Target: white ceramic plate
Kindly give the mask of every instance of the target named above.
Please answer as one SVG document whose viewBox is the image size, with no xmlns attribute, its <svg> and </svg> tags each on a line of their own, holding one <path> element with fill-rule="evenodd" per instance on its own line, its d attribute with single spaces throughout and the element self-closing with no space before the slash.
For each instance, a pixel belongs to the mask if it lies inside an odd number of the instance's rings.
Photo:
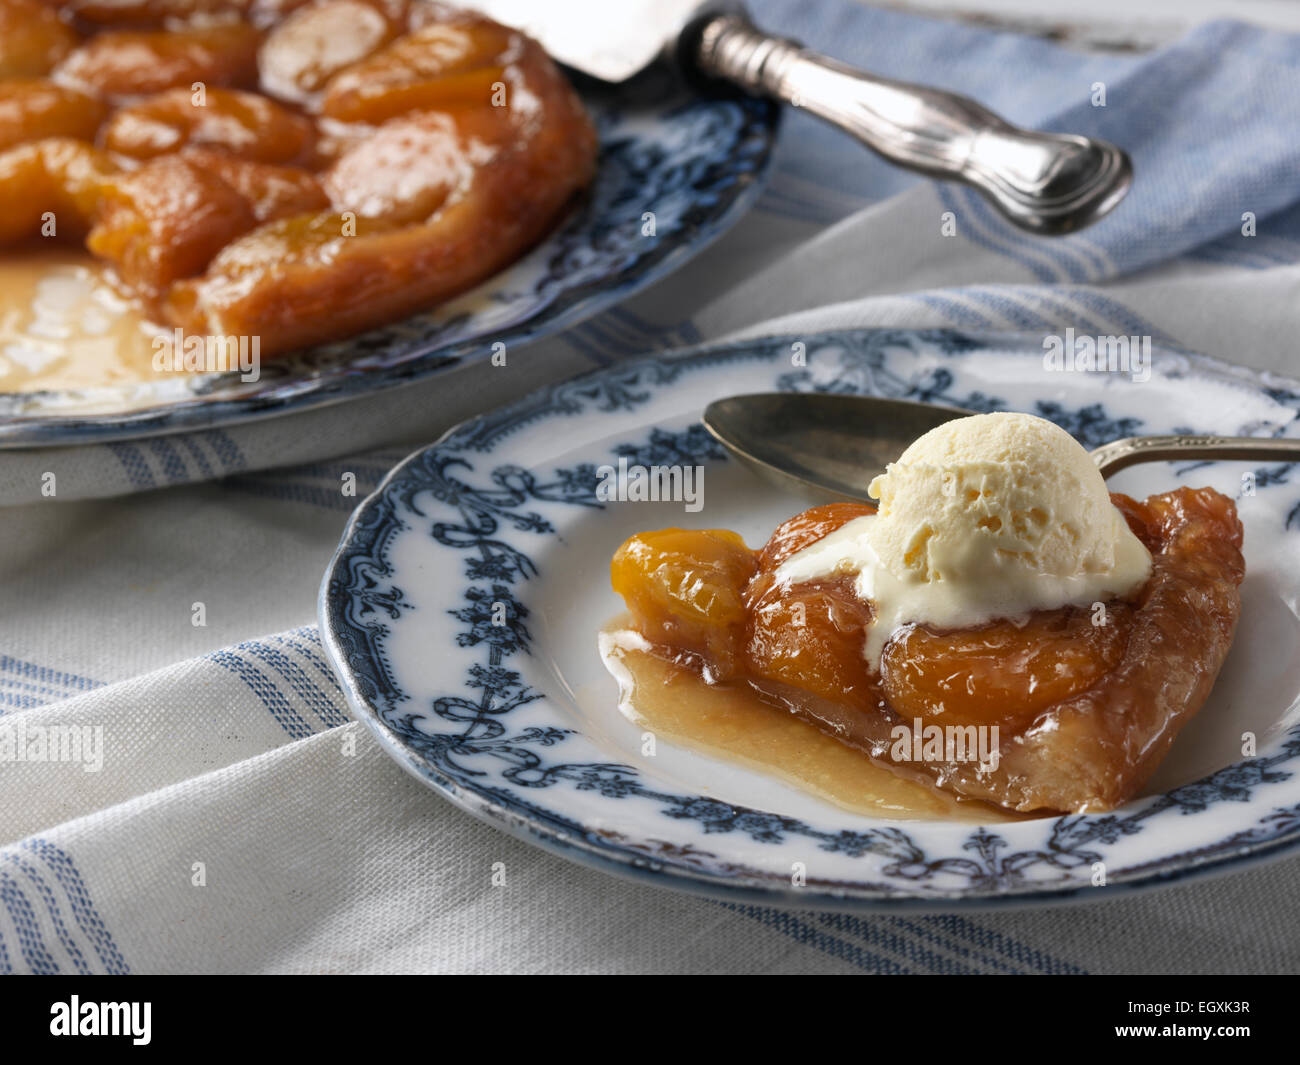
<svg viewBox="0 0 1300 1065">
<path fill-rule="evenodd" d="M 1112 813 L 994 824 L 875 820 L 848 812 L 753 771 L 659 741 L 654 758 L 641 756 L 641 728 L 619 715 L 616 686 L 597 655 L 597 630 L 622 608 L 608 584 L 608 559 L 622 540 L 635 531 L 672 525 L 733 528 L 754 545 L 806 503 L 780 495 L 720 453 L 697 420 L 706 403 L 724 395 L 778 389 L 827 389 L 991 409 L 1021 409 L 1052 418 L 1090 447 L 1122 435 L 1176 431 L 1299 436 L 1300 385 L 1178 352 L 1156 351 L 1151 379 L 1045 370 L 1040 338 L 974 338 L 956 333 L 876 330 L 777 338 L 626 364 L 561 384 L 520 404 L 479 417 L 404 462 L 356 512 L 322 586 L 320 613 L 326 645 L 355 710 L 399 762 L 466 810 L 576 860 L 684 888 L 805 907 L 921 906 L 931 908 L 1100 897 L 1282 852 L 1300 843 L 1300 480 L 1296 467 L 1223 463 L 1138 466 L 1111 479 L 1114 489 L 1140 496 L 1185 484 L 1210 485 L 1236 498 L 1245 527 L 1246 577 L 1239 634 L 1211 699 L 1181 736 L 1144 796 Z M 704 465 L 704 508 L 691 514 L 679 503 L 599 503 L 595 470 L 622 455 L 634 463 Z M 1255 757 L 1240 756 L 1245 731 L 1258 737 Z M 807 367 L 791 365 L 795 342 L 806 345 Z M 795 862 L 807 869 L 806 885 L 791 883 Z M 1093 886 L 1102 862 L 1107 886 Z"/>
</svg>

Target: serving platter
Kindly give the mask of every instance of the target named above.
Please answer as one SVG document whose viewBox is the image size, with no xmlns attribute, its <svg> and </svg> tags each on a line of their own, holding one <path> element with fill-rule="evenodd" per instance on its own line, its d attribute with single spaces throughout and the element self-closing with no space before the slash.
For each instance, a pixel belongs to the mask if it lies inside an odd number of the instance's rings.
<svg viewBox="0 0 1300 1065">
<path fill-rule="evenodd" d="M 256 381 L 244 381 L 237 372 L 158 375 L 151 379 L 93 388 L 0 393 L 0 448 L 83 444 L 223 426 L 339 402 L 443 372 L 490 355 L 497 343 L 511 347 L 551 335 L 623 300 L 686 263 L 740 218 L 756 197 L 769 166 L 781 114 L 775 106 L 747 98 L 707 98 L 687 95 L 665 75 L 659 88 L 641 87 L 634 97 L 583 81 L 578 86 L 596 124 L 601 147 L 593 186 L 556 230 L 529 254 L 472 291 L 432 311 L 355 337 L 262 363 Z"/>
<path fill-rule="evenodd" d="M 617 688 L 597 653 L 598 632 L 622 607 L 609 586 L 608 559 L 633 531 L 671 526 L 735 528 L 753 545 L 807 502 L 783 495 L 724 455 L 698 421 L 704 406 L 723 395 L 772 390 L 827 390 L 949 404 L 976 411 L 1023 410 L 1055 420 L 1089 448 L 1127 434 L 1178 432 L 1300 436 L 1300 383 L 1177 351 L 1155 350 L 1147 373 L 1060 370 L 1045 363 L 1042 337 L 973 336 L 951 331 L 858 330 L 747 341 L 626 363 L 563 383 L 465 423 L 399 465 L 354 514 L 321 586 L 319 613 L 326 647 L 355 713 L 400 764 L 462 808 L 517 835 L 578 861 L 678 888 L 795 907 L 948 909 L 1108 897 L 1286 852 L 1300 843 L 1300 475 L 1295 466 L 1233 463 L 1147 464 L 1117 474 L 1110 486 L 1138 497 L 1184 484 L 1209 485 L 1236 499 L 1245 529 L 1247 572 L 1239 633 L 1213 693 L 1140 797 L 1114 812 L 984 824 L 950 820 L 891 820 L 848 811 L 752 769 L 660 740 L 647 755 L 641 725 L 620 714 Z M 702 468 L 703 506 L 688 511 L 682 501 L 606 501 L 599 470 L 622 459 L 633 465 L 690 465 Z"/>
</svg>

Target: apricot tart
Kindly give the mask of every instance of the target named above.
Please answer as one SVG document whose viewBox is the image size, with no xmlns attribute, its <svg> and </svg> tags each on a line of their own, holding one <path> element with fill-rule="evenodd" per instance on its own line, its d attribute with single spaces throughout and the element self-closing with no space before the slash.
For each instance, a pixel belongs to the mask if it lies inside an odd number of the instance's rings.
<svg viewBox="0 0 1300 1065">
<path fill-rule="evenodd" d="M 156 320 L 190 334 L 259 337 L 263 355 L 335 339 L 433 307 L 479 283 L 523 254 L 549 230 L 593 175 L 597 139 L 576 92 L 536 42 L 483 17 L 421 0 L 78 0 L 65 4 L 0 0 L 0 246 L 31 246 L 43 240 L 76 241 L 112 266 L 121 284 Z"/>
<path fill-rule="evenodd" d="M 1140 502 L 1118 493 L 1109 498 L 1151 557 L 1149 575 L 1132 593 L 1090 606 L 1071 605 L 954 629 L 910 622 L 891 631 L 876 662 L 863 653 L 876 609 L 848 573 L 794 581 L 778 574 L 793 556 L 876 510 L 868 504 L 832 504 L 812 508 L 786 521 L 757 552 L 732 531 L 668 529 L 635 535 L 619 548 L 612 561 L 612 584 L 628 605 L 632 625 L 656 655 L 701 675 L 709 684 L 748 688 L 766 703 L 789 711 L 887 768 L 956 796 L 1022 812 L 1108 811 L 1135 795 L 1169 749 L 1179 731 L 1205 701 L 1231 644 L 1240 609 L 1238 589 L 1244 574 L 1242 529 L 1231 500 L 1211 489 L 1181 488 Z M 915 744 L 899 745 L 897 730 L 917 727 L 996 728 L 997 757 L 980 762 L 957 757 L 947 743 L 918 759 Z"/>
</svg>

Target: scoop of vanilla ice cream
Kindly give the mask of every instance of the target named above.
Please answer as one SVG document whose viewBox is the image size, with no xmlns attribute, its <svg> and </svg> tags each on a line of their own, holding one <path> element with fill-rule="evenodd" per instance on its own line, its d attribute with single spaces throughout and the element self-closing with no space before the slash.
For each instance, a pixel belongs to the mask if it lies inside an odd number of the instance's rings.
<svg viewBox="0 0 1300 1065">
<path fill-rule="evenodd" d="M 1085 605 L 1128 594 L 1148 579 L 1151 557 L 1111 501 L 1104 481 L 1087 453 L 1069 434 L 1045 419 L 1019 413 L 995 413 L 954 419 L 921 436 L 869 488 L 879 502 L 878 515 L 857 519 L 788 559 L 778 570 L 777 580 L 802 580 L 838 573 L 853 573 L 858 594 L 875 602 L 876 616 L 864 652 L 874 665 L 890 635 L 901 625 L 919 621 L 943 628 L 963 628 L 997 618 L 1071 605 Z"/>
</svg>

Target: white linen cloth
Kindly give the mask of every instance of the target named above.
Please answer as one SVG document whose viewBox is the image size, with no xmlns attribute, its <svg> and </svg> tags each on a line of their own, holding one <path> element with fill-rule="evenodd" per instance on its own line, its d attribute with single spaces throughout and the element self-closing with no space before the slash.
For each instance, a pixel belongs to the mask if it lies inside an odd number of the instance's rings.
<svg viewBox="0 0 1300 1065">
<path fill-rule="evenodd" d="M 314 622 L 317 584 L 350 510 L 395 462 L 460 419 L 555 380 L 631 354 L 726 336 L 874 325 L 1136 334 L 1257 367 L 1298 373 L 1295 340 L 1300 298 L 1300 39 L 1223 22 L 1149 57 L 1076 55 L 1041 42 L 820 0 L 754 3 L 762 23 L 885 74 L 969 91 L 1021 124 L 1105 134 L 1133 150 L 1139 181 L 1124 212 L 1066 243 L 1017 237 L 968 195 L 888 169 L 850 141 L 796 114 L 788 121 L 772 181 L 756 208 L 716 245 L 647 293 L 555 339 L 511 352 L 505 369 L 484 364 L 344 406 L 166 441 L 0 455 L 0 588 L 0 729 L 75 724 L 103 731 L 100 771 L 67 762 L 0 761 L 0 971 L 121 972 L 1244 972 L 1300 969 L 1300 860 L 1288 860 L 1149 893 L 1074 906 L 947 915 L 839 916 L 730 905 L 626 882 L 542 853 L 474 820 L 405 775 L 349 716 L 323 656 Z M 57 473 L 57 498 L 40 496 L 44 472 Z M 342 494 L 343 474 L 357 475 L 358 497 Z M 944 212 L 953 212 L 956 235 L 939 237 Z M 1106 85 L 1106 108 L 1091 106 L 1097 83 Z M 1246 211 L 1256 218 L 1256 236 L 1241 234 Z M 492 885 L 496 862 L 505 863 L 506 885 Z"/>
</svg>

